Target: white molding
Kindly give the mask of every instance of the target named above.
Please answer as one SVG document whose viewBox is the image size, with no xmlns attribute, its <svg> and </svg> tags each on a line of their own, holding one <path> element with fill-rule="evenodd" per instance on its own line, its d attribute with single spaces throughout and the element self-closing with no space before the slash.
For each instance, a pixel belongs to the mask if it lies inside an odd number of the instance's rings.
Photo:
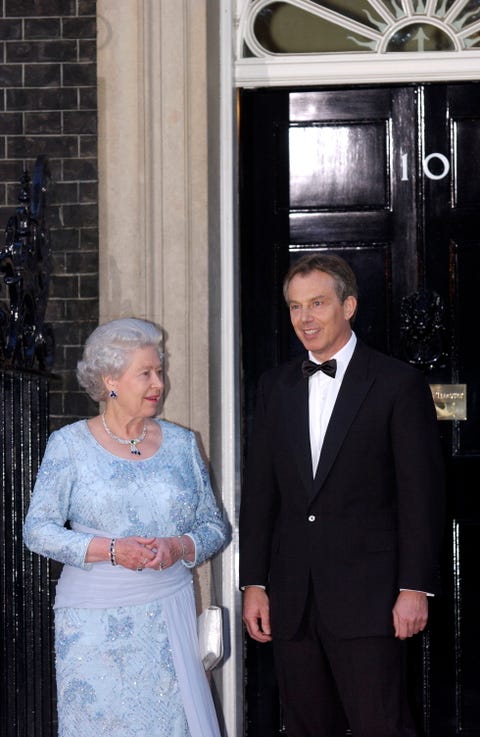
<svg viewBox="0 0 480 737">
<path fill-rule="evenodd" d="M 220 71 L 219 144 L 220 260 L 220 296 L 221 304 L 220 327 L 221 355 L 220 367 L 221 397 L 220 421 L 221 427 L 221 481 L 223 505 L 232 528 L 232 541 L 222 555 L 222 603 L 229 611 L 229 622 L 230 656 L 222 667 L 222 701 L 226 737 L 238 737 L 244 733 L 243 716 L 243 627 L 241 615 L 241 596 L 238 584 L 238 536 L 240 457 L 240 391 L 239 354 L 240 336 L 238 294 L 238 271 L 236 230 L 237 212 L 236 208 L 237 168 L 235 157 L 237 135 L 235 115 L 235 92 L 232 49 L 234 28 L 232 6 L 234 0 L 219 0 L 219 39 Z"/>
<path fill-rule="evenodd" d="M 237 60 L 235 64 L 235 83 L 237 87 L 249 88 L 271 86 L 348 85 L 361 84 L 460 81 L 475 81 L 480 79 L 480 51 L 464 51 L 462 52 L 431 52 L 419 54 L 391 53 L 387 55 L 369 54 L 326 54 L 322 56 L 291 55 Z"/>
</svg>

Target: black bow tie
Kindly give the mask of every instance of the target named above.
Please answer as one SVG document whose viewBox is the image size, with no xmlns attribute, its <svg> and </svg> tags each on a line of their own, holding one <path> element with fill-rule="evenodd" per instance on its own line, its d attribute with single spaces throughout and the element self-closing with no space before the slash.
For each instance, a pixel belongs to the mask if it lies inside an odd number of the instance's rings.
<svg viewBox="0 0 480 737">
<path fill-rule="evenodd" d="M 302 369 L 303 375 L 306 379 L 311 376 L 319 370 L 331 377 L 334 378 L 336 374 L 337 363 L 335 359 L 331 359 L 321 364 L 318 364 L 310 360 L 304 360 L 302 363 Z"/>
</svg>

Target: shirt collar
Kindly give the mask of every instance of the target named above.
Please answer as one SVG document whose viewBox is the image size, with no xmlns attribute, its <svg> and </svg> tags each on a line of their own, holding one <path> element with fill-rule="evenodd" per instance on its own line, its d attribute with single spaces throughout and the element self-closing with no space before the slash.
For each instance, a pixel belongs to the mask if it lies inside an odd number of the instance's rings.
<svg viewBox="0 0 480 737">
<path fill-rule="evenodd" d="M 335 354 L 330 358 L 335 358 L 337 362 L 337 370 L 335 379 L 342 380 L 356 346 L 357 340 L 356 334 L 352 331 L 350 338 L 344 346 Z M 310 360 L 316 363 L 320 363 L 310 351 L 308 353 Z M 316 375 L 321 374 L 318 371 Z"/>
</svg>

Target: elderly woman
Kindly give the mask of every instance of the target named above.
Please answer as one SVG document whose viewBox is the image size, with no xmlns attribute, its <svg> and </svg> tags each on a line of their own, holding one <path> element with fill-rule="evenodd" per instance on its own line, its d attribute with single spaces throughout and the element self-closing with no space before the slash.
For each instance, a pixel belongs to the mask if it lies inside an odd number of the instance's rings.
<svg viewBox="0 0 480 737">
<path fill-rule="evenodd" d="M 226 525 L 216 504 L 207 472 L 192 432 L 156 417 L 163 391 L 161 332 L 155 324 L 133 318 L 116 320 L 96 328 L 87 341 L 77 372 L 79 382 L 93 400 L 106 402 L 103 413 L 91 419 L 75 422 L 51 434 L 35 485 L 24 527 L 24 540 L 30 550 L 64 564 L 55 595 L 55 641 L 59 737 L 219 737 L 219 729 L 208 681 L 199 655 L 191 569 L 216 553 L 226 541 Z"/>
</svg>

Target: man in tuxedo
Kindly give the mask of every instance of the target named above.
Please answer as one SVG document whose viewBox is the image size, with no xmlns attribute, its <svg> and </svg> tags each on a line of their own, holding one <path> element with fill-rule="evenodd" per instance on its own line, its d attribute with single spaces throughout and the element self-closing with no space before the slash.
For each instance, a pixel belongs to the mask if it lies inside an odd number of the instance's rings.
<svg viewBox="0 0 480 737">
<path fill-rule="evenodd" d="M 303 257 L 292 266 L 284 281 L 284 293 L 294 329 L 307 353 L 265 373 L 259 383 L 254 424 L 243 487 L 240 520 L 240 584 L 243 591 L 243 619 L 249 635 L 262 644 L 272 640 L 275 666 L 288 737 L 344 737 L 348 725 L 354 737 L 415 737 L 416 733 L 407 702 L 404 667 L 404 641 L 425 629 L 428 617 L 428 597 L 438 592 L 438 558 L 443 524 L 444 472 L 432 394 L 421 372 L 406 363 L 373 350 L 357 338 L 351 327 L 357 308 L 357 283 L 349 264 L 338 256 L 315 253 Z"/>
</svg>

